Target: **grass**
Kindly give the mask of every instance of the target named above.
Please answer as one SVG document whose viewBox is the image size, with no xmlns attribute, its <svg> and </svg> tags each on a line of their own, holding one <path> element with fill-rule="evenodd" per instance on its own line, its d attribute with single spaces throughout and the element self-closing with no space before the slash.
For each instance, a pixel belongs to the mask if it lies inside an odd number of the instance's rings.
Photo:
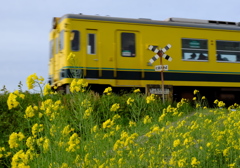
<svg viewBox="0 0 240 168">
<path fill-rule="evenodd" d="M 208 109 L 205 99 L 195 92 L 197 98 L 193 101 L 183 99 L 179 102 L 167 102 L 163 104 L 162 101 L 155 96 L 147 96 L 135 90 L 130 93 L 119 95 L 112 93 L 111 88 L 107 88 L 102 96 L 90 91 L 85 91 L 84 83 L 76 81 L 75 85 L 72 85 L 72 93 L 67 95 L 55 94 L 44 88 L 43 93 L 37 94 L 31 94 L 28 92 L 20 92 L 15 94 L 12 103 L 20 102 L 17 106 L 10 109 L 6 102 L 9 101 L 10 93 L 4 91 L 0 98 L 1 107 L 0 116 L 0 131 L 2 136 L 0 138 L 0 167 L 35 167 L 65 168 L 90 167 L 117 167 L 164 167 L 202 167 L 206 168 L 219 167 L 240 167 L 240 136 L 239 132 L 240 124 L 240 119 L 239 106 L 236 104 L 227 109 L 221 101 L 215 101 L 216 108 Z M 40 78 L 35 78 L 33 84 L 38 84 Z M 25 95 L 22 100 L 21 94 Z"/>
</svg>

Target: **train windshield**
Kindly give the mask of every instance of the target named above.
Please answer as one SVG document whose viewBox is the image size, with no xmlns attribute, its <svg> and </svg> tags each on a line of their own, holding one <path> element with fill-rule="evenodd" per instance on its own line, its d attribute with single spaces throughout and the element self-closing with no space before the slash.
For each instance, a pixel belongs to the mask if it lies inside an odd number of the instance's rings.
<svg viewBox="0 0 240 168">
<path fill-rule="evenodd" d="M 79 51 L 80 49 L 80 32 L 76 30 L 72 30 L 71 35 L 71 50 L 74 51 Z"/>
<path fill-rule="evenodd" d="M 53 46 L 53 40 L 51 40 L 50 43 L 50 49 L 49 58 L 51 59 L 53 57 L 54 51 L 54 46 L 53 48 L 54 44 Z"/>
</svg>

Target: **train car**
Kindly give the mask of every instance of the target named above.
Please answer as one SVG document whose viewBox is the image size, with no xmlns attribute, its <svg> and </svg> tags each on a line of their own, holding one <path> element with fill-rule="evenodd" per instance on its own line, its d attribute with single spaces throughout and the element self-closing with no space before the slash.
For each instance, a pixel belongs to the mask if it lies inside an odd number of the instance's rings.
<svg viewBox="0 0 240 168">
<path fill-rule="evenodd" d="M 61 17 L 54 17 L 52 28 L 50 35 L 49 83 L 53 86 L 57 86 L 58 90 L 63 90 L 68 92 L 71 81 L 75 78 L 83 78 L 90 84 L 92 88 L 99 88 L 109 86 L 116 88 L 147 88 L 147 86 L 161 85 L 161 74 L 153 68 L 160 63 L 158 59 L 151 64 L 149 60 L 156 54 L 148 49 L 149 45 L 158 46 L 162 48 L 169 44 L 172 46 L 166 53 L 172 58 L 172 61 L 163 60 L 163 64 L 168 66 L 168 71 L 164 71 L 164 85 L 172 88 L 173 94 L 176 98 L 191 98 L 194 89 L 199 89 L 203 94 L 213 99 L 217 98 L 222 99 L 224 98 L 238 100 L 240 95 L 240 24 L 236 22 L 219 21 L 178 18 L 171 18 L 161 21 L 141 18 L 137 19 L 127 18 L 121 18 L 106 16 L 75 14 L 67 14 Z M 72 55 L 71 59 L 68 58 Z"/>
</svg>

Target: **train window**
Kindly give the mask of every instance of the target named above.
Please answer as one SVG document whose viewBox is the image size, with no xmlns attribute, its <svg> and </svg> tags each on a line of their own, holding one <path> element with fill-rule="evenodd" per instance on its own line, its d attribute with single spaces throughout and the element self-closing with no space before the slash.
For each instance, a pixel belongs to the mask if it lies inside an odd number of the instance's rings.
<svg viewBox="0 0 240 168">
<path fill-rule="evenodd" d="M 53 58 L 54 52 L 54 48 L 53 43 L 54 45 L 53 40 L 51 40 L 50 43 L 50 59 Z"/>
<path fill-rule="evenodd" d="M 64 31 L 63 29 L 60 33 L 59 45 L 59 49 L 60 51 L 63 50 L 64 46 Z"/>
<path fill-rule="evenodd" d="M 59 51 L 59 47 L 58 38 L 55 38 L 55 53 L 56 55 Z"/>
<path fill-rule="evenodd" d="M 183 38 L 182 41 L 182 60 L 193 61 L 207 61 L 208 59 L 208 41 L 204 39 L 191 39 Z"/>
<path fill-rule="evenodd" d="M 74 51 L 79 51 L 80 49 L 80 32 L 76 30 L 72 30 L 71 33 L 71 38 L 70 36 L 71 44 L 71 50 Z"/>
<path fill-rule="evenodd" d="M 220 41 L 216 41 L 216 45 L 217 53 L 216 57 L 218 62 L 240 62 L 240 42 L 232 41 L 222 41 L 218 40 Z"/>
<path fill-rule="evenodd" d="M 135 34 L 133 33 L 121 33 L 121 55 L 125 57 L 135 57 L 136 55 L 135 50 L 136 46 L 135 41 Z"/>
<path fill-rule="evenodd" d="M 87 48 L 88 54 L 96 54 L 96 43 L 95 45 L 96 41 L 96 34 L 89 33 L 88 36 L 88 44 Z"/>
</svg>

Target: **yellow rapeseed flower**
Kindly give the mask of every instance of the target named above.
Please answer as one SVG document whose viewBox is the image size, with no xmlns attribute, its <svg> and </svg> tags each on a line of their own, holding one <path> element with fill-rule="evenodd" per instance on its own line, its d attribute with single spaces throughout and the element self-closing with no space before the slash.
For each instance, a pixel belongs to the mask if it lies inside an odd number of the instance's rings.
<svg viewBox="0 0 240 168">
<path fill-rule="evenodd" d="M 120 125 L 116 125 L 115 130 L 116 128 L 116 132 L 117 131 L 121 129 L 121 126 Z"/>
<path fill-rule="evenodd" d="M 114 121 L 118 119 L 122 117 L 118 114 L 115 114 L 112 118 L 113 122 Z"/>
<path fill-rule="evenodd" d="M 13 94 L 15 93 L 10 93 L 7 101 L 8 108 L 9 110 L 18 106 L 19 104 L 19 102 L 17 100 L 17 95 Z"/>
<path fill-rule="evenodd" d="M 151 126 L 151 131 L 145 134 L 145 136 L 150 137 L 155 134 L 159 134 L 161 132 L 161 128 L 160 130 L 159 126 L 155 125 L 152 127 Z"/>
<path fill-rule="evenodd" d="M 47 152 L 49 150 L 50 144 L 50 140 L 47 138 L 45 138 L 43 142 L 43 148 L 44 152 Z"/>
<path fill-rule="evenodd" d="M 219 102 L 217 98 L 214 102 L 214 104 L 219 104 L 217 103 Z"/>
<path fill-rule="evenodd" d="M 28 89 L 33 89 L 34 88 L 35 80 L 37 80 L 38 77 L 37 76 L 35 72 L 34 74 L 30 75 L 27 77 L 27 81 L 26 81 Z"/>
<path fill-rule="evenodd" d="M 198 164 L 200 164 L 200 161 L 197 161 L 196 157 L 192 157 L 191 162 L 191 164 L 193 167 L 197 167 Z"/>
<path fill-rule="evenodd" d="M 69 167 L 67 163 L 62 163 L 61 167 L 59 168 L 72 168 L 70 167 Z"/>
<path fill-rule="evenodd" d="M 91 108 L 90 106 L 89 108 L 85 110 L 84 114 L 83 119 L 86 119 L 90 117 L 93 110 L 92 106 Z"/>
<path fill-rule="evenodd" d="M 24 119 L 25 118 L 32 118 L 35 114 L 34 109 L 31 104 L 30 107 L 29 105 L 25 111 Z"/>
<path fill-rule="evenodd" d="M 199 94 L 199 90 L 197 90 L 195 89 L 193 93 L 194 93 L 195 96 L 198 92 Z"/>
<path fill-rule="evenodd" d="M 127 101 L 128 106 L 129 105 L 132 105 L 133 101 L 134 103 L 134 98 L 133 100 L 130 96 Z"/>
<path fill-rule="evenodd" d="M 151 123 L 152 117 L 149 117 L 149 115 L 146 115 L 144 118 L 143 122 L 144 124 Z"/>
<path fill-rule="evenodd" d="M 22 99 L 26 98 L 25 97 L 25 95 L 23 94 L 19 94 L 19 97 Z"/>
<path fill-rule="evenodd" d="M 174 140 L 173 145 L 173 147 L 176 147 L 180 145 L 180 139 L 176 139 L 178 140 Z"/>
<path fill-rule="evenodd" d="M 25 97 L 25 95 L 21 93 L 20 94 L 18 90 L 13 91 L 15 92 L 9 94 L 9 96 L 7 100 L 8 109 L 11 110 L 9 109 L 16 108 L 20 103 L 18 101 L 19 98 L 22 99 L 26 98 Z"/>
<path fill-rule="evenodd" d="M 10 156 L 12 153 L 11 152 L 7 152 L 5 155 L 6 158 Z"/>
<path fill-rule="evenodd" d="M 121 166 L 123 163 L 123 158 L 121 158 L 118 160 L 118 164 L 121 168 L 123 166 Z"/>
<path fill-rule="evenodd" d="M 85 100 L 81 102 L 81 105 L 84 107 L 90 107 L 91 106 L 91 102 L 89 100 L 85 99 L 83 99 Z"/>
<path fill-rule="evenodd" d="M 75 91 L 75 87 L 77 84 L 76 79 L 73 79 L 73 80 L 70 85 L 70 91 L 73 93 Z"/>
<path fill-rule="evenodd" d="M 155 101 L 155 95 L 153 94 L 149 95 L 151 96 L 146 97 L 146 101 L 148 105 L 149 103 Z"/>
<path fill-rule="evenodd" d="M 35 139 L 31 136 L 27 138 L 26 142 L 26 146 L 30 149 L 34 149 Z"/>
<path fill-rule="evenodd" d="M 31 166 L 27 165 L 29 161 L 29 159 L 32 159 L 29 157 L 29 153 L 25 153 L 23 152 L 25 151 L 21 150 L 19 151 L 15 154 L 13 155 L 11 165 L 12 168 L 31 168 L 29 167 Z"/>
<path fill-rule="evenodd" d="M 53 100 L 52 99 L 48 99 L 43 102 L 42 103 L 40 109 L 42 110 L 46 110 L 47 108 L 52 106 L 53 102 Z"/>
<path fill-rule="evenodd" d="M 128 133 L 126 131 L 122 131 L 121 134 L 121 138 L 120 139 L 122 140 L 127 138 L 128 137 Z"/>
<path fill-rule="evenodd" d="M 113 148 L 114 151 L 118 151 L 116 150 L 123 148 L 124 141 L 118 140 L 117 140 L 114 145 Z"/>
<path fill-rule="evenodd" d="M 201 106 L 198 102 L 196 105 L 196 108 L 202 107 Z"/>
<path fill-rule="evenodd" d="M 61 101 L 59 100 L 55 102 L 54 103 L 52 99 L 48 99 L 43 102 L 42 103 L 40 109 L 41 110 L 43 110 L 45 115 L 50 118 L 48 119 L 51 121 L 57 117 L 59 113 L 58 114 L 58 110 L 62 109 L 64 107 L 62 106 L 61 105 Z M 40 116 L 40 113 L 39 114 Z"/>
<path fill-rule="evenodd" d="M 137 136 L 138 138 L 138 134 L 136 133 L 134 133 L 132 134 L 126 138 L 124 143 L 124 147 L 127 147 L 129 144 L 133 144 L 135 142 L 133 141 Z"/>
<path fill-rule="evenodd" d="M 53 124 L 50 129 L 50 135 L 54 137 L 56 132 L 57 132 L 57 126 L 56 128 L 55 124 Z"/>
<path fill-rule="evenodd" d="M 48 83 L 44 86 L 43 93 L 44 96 L 50 94 L 54 94 L 54 92 L 53 92 L 51 87 L 49 83 Z"/>
<path fill-rule="evenodd" d="M 137 93 L 141 92 L 140 89 L 136 89 L 132 92 Z"/>
<path fill-rule="evenodd" d="M 118 110 L 120 107 L 121 106 L 117 103 L 115 103 L 115 105 L 114 103 L 110 109 L 110 111 L 114 111 L 113 112 Z"/>
<path fill-rule="evenodd" d="M 166 115 L 165 110 L 166 112 L 166 108 L 160 117 L 159 116 L 158 122 L 161 122 L 163 119 L 164 121 L 164 119 Z"/>
<path fill-rule="evenodd" d="M 131 127 L 136 126 L 136 122 L 132 121 L 129 121 L 129 127 Z"/>
<path fill-rule="evenodd" d="M 217 103 L 218 107 L 224 107 L 225 105 L 226 104 L 222 101 L 220 101 Z"/>
<path fill-rule="evenodd" d="M 225 156 L 225 157 L 229 155 L 229 153 L 230 147 L 227 147 L 227 148 L 223 150 L 223 156 Z"/>
<path fill-rule="evenodd" d="M 25 137 L 23 133 L 21 132 L 19 132 L 18 135 L 19 141 L 22 141 Z"/>
<path fill-rule="evenodd" d="M 209 142 L 205 145 L 208 147 L 212 146 L 211 145 L 211 143 Z"/>
<path fill-rule="evenodd" d="M 104 91 L 103 93 L 108 94 L 106 95 L 111 95 L 112 91 L 112 88 L 111 87 L 107 87 Z"/>
<path fill-rule="evenodd" d="M 10 148 L 15 148 L 19 147 L 19 142 L 23 140 L 25 137 L 23 134 L 24 133 L 18 132 L 20 133 L 13 132 L 9 137 L 9 141 L 8 141 Z"/>
<path fill-rule="evenodd" d="M 96 132 L 97 132 L 98 128 L 98 125 L 96 125 L 91 129 L 91 133 Z"/>
<path fill-rule="evenodd" d="M 86 90 L 84 89 L 88 86 L 88 82 L 84 82 L 84 81 L 85 80 L 81 79 L 76 80 L 78 79 L 73 79 L 73 80 L 70 85 L 70 90 L 72 93 L 77 92 L 85 92 Z"/>
<path fill-rule="evenodd" d="M 68 152 L 72 152 L 77 151 L 75 150 L 80 148 L 80 146 L 78 144 L 80 143 L 80 139 L 77 134 L 78 133 L 74 133 L 70 138 L 68 142 L 69 147 L 65 150 Z"/>
<path fill-rule="evenodd" d="M 34 88 L 35 86 L 35 84 L 42 84 L 44 80 L 44 78 L 42 76 L 38 77 L 36 73 L 33 74 L 28 76 L 26 82 L 27 86 L 29 90 Z"/>
<path fill-rule="evenodd" d="M 37 123 L 33 125 L 32 128 L 32 134 L 35 138 L 37 135 L 37 134 L 43 131 L 43 124 L 39 124 Z"/>
<path fill-rule="evenodd" d="M 235 168 L 236 164 L 234 163 L 230 164 L 227 166 L 230 168 Z"/>
<path fill-rule="evenodd" d="M 40 82 L 41 85 L 42 83 L 44 80 L 44 79 L 41 75 L 39 78 L 38 76 L 38 79 Z"/>
<path fill-rule="evenodd" d="M 5 147 L 0 147 L 0 158 L 4 157 L 3 156 L 2 152 L 6 151 Z"/>
<path fill-rule="evenodd" d="M 178 162 L 178 167 L 186 167 L 186 159 L 180 159 Z"/>
<path fill-rule="evenodd" d="M 111 121 L 111 119 L 106 120 L 103 124 L 102 127 L 103 128 L 106 129 L 104 128 L 109 128 L 113 126 L 114 125 L 114 121 Z"/>
<path fill-rule="evenodd" d="M 26 96 L 18 91 L 20 90 L 15 90 L 13 93 L 22 99 L 26 98 L 24 97 Z"/>
<path fill-rule="evenodd" d="M 71 132 L 75 130 L 69 126 L 71 125 L 67 125 L 67 127 L 66 125 L 62 131 L 62 135 L 65 136 L 69 135 L 70 131 Z"/>
<path fill-rule="evenodd" d="M 182 98 L 180 102 L 184 104 L 185 103 L 188 101 L 186 98 Z"/>
</svg>

